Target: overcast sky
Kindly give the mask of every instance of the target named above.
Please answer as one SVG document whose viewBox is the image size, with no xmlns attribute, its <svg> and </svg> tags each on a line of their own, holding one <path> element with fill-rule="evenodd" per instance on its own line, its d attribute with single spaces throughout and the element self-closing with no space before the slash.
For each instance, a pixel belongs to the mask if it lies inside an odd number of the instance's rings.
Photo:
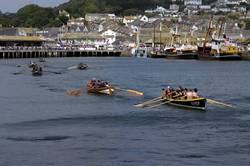
<svg viewBox="0 0 250 166">
<path fill-rule="evenodd" d="M 68 1 L 70 0 L 0 0 L 0 10 L 3 12 L 15 12 L 19 9 L 27 4 L 37 4 L 41 6 L 50 7 L 58 6 L 60 4 Z"/>
</svg>

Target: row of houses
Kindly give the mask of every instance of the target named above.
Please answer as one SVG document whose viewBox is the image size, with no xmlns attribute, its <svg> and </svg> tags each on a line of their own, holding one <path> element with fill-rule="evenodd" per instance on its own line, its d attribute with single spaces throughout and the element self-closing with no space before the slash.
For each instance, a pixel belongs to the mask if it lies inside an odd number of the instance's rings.
<svg viewBox="0 0 250 166">
<path fill-rule="evenodd" d="M 87 13 L 84 18 L 77 18 L 69 19 L 66 25 L 61 27 L 37 29 L 38 28 L 0 28 L 0 36 L 39 36 L 46 40 L 53 40 L 58 42 L 82 45 L 82 44 L 98 42 L 101 43 L 105 43 L 108 45 L 126 43 L 135 43 L 138 36 L 142 42 L 151 40 L 155 36 L 164 36 L 167 39 L 159 40 L 163 42 L 168 40 L 172 35 L 181 33 L 187 36 L 193 37 L 198 36 L 203 36 L 208 24 L 209 18 L 208 16 L 191 16 L 178 14 L 174 15 L 172 14 L 164 16 L 156 14 L 149 17 L 145 15 L 127 16 L 120 18 L 113 14 Z M 245 37 L 245 33 L 240 33 L 242 30 L 233 22 L 227 24 L 227 29 L 225 28 L 226 31 L 239 37 Z M 162 11 L 164 9 L 158 6 L 158 11 Z M 61 13 L 68 14 L 61 11 Z"/>
</svg>

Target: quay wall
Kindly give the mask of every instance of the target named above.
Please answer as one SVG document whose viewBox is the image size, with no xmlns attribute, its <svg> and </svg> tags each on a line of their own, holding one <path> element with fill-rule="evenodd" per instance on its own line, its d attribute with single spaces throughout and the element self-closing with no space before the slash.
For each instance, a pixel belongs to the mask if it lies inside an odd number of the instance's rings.
<svg viewBox="0 0 250 166">
<path fill-rule="evenodd" d="M 58 57 L 117 57 L 121 56 L 121 51 L 100 50 L 90 50 L 92 51 L 86 50 L 0 50 L 0 59 L 8 59 L 27 58 L 39 58 Z"/>
</svg>

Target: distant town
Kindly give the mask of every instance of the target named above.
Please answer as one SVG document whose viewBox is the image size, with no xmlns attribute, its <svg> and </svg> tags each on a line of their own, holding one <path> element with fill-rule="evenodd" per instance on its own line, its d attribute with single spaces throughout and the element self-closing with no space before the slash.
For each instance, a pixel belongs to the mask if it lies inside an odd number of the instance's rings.
<svg viewBox="0 0 250 166">
<path fill-rule="evenodd" d="M 153 55 L 151 54 L 162 55 L 169 47 L 178 48 L 191 48 L 195 50 L 194 46 L 204 46 L 204 41 L 209 45 L 214 38 L 220 39 L 224 38 L 236 45 L 240 52 L 248 54 L 249 50 L 250 36 L 250 13 L 247 8 L 250 2 L 245 0 L 219 0 L 215 3 L 210 5 L 203 5 L 203 0 L 184 0 L 182 5 L 178 5 L 175 0 L 171 4 L 168 9 L 161 6 L 145 10 L 143 14 L 119 16 L 113 13 L 86 13 L 84 17 L 72 17 L 70 13 L 65 10 L 59 10 L 59 15 L 63 17 L 67 18 L 67 22 L 63 25 L 59 27 L 48 27 L 44 28 L 28 27 L 6 27 L 0 24 L 0 50 L 30 49 L 73 49 L 82 51 L 86 50 L 90 51 L 99 50 L 120 50 L 124 56 L 143 56 L 148 57 Z"/>
</svg>

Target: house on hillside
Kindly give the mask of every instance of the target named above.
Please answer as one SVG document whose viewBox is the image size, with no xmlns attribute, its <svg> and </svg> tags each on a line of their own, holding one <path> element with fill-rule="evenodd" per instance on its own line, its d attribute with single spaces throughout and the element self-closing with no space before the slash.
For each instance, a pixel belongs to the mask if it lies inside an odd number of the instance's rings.
<svg viewBox="0 0 250 166">
<path fill-rule="evenodd" d="M 191 5 L 192 6 L 198 6 L 202 5 L 202 0 L 184 0 L 184 5 L 187 6 Z"/>
<path fill-rule="evenodd" d="M 161 6 L 157 6 L 156 9 L 153 9 L 145 10 L 145 13 L 156 13 L 163 14 L 167 12 L 167 8 L 166 10 L 165 8 Z"/>
<path fill-rule="evenodd" d="M 109 14 L 95 13 L 87 13 L 85 16 L 85 20 L 89 22 L 98 21 L 110 20 L 114 20 L 116 19 L 116 15 L 114 14 Z"/>
<path fill-rule="evenodd" d="M 140 18 L 140 22 L 141 21 L 146 23 L 149 22 L 149 18 L 148 17 L 144 15 L 145 16 L 141 16 Z"/>
<path fill-rule="evenodd" d="M 170 11 L 173 12 L 177 13 L 179 10 L 179 5 L 173 4 L 171 4 L 169 8 Z"/>
<path fill-rule="evenodd" d="M 115 42 L 116 40 L 117 33 L 115 31 L 108 29 L 110 30 L 107 30 L 101 33 L 101 35 L 105 40 L 107 44 L 111 44 Z"/>
<path fill-rule="evenodd" d="M 126 26 L 130 23 L 131 23 L 137 19 L 137 16 L 124 16 L 123 21 L 123 22 Z"/>
<path fill-rule="evenodd" d="M 71 33 L 88 33 L 89 31 L 88 27 L 86 26 L 84 18 L 77 18 L 75 19 L 71 19 L 67 22 L 67 26 L 66 30 L 67 28 L 66 32 Z"/>
</svg>

